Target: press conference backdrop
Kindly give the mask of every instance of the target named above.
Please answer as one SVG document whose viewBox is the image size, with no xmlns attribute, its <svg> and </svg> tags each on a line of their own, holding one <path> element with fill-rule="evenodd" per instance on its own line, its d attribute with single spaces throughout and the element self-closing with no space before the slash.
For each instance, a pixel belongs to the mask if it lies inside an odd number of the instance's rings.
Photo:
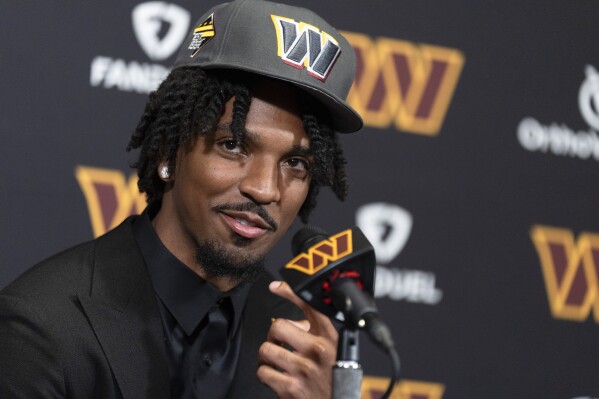
<svg viewBox="0 0 599 399">
<path fill-rule="evenodd" d="M 402 361 L 402 377 L 393 397 L 402 399 L 503 398 L 599 398 L 599 50 L 599 2 L 591 0 L 543 1 L 347 0 L 343 1 L 289 0 L 316 11 L 345 33 L 358 55 L 358 72 L 349 100 L 365 119 L 362 132 L 341 137 L 347 154 L 351 189 L 349 199 L 341 204 L 326 190 L 311 221 L 333 233 L 358 224 L 377 249 L 377 302 L 394 335 Z M 147 2 L 29 2 L 3 1 L 0 5 L 0 99 L 2 143 L 0 212 L 2 253 L 0 286 L 4 286 L 27 268 L 53 253 L 106 232 L 130 213 L 142 211 L 145 203 L 136 191 L 134 173 L 127 167 L 134 157 L 123 151 L 144 107 L 148 92 L 164 77 L 187 30 L 211 4 L 207 1 Z M 379 398 L 386 385 L 388 361 L 363 336 L 361 353 L 365 374 L 363 398 Z M 276 272 L 291 256 L 288 236 L 269 257 L 269 268 Z"/>
</svg>

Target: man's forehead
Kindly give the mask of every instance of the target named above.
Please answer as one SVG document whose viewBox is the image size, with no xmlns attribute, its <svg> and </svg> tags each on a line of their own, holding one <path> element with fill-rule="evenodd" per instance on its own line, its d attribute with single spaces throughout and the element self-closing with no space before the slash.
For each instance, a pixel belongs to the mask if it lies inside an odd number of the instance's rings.
<svg viewBox="0 0 599 399">
<path fill-rule="evenodd" d="M 283 134 L 291 132 L 296 137 L 295 141 L 306 143 L 308 142 L 308 137 L 304 127 L 303 118 L 303 114 L 298 99 L 290 93 L 282 91 L 268 90 L 256 92 L 251 98 L 248 111 L 245 117 L 245 124 L 243 127 L 243 134 L 254 137 L 266 130 Z M 220 127 L 228 130 L 232 130 L 235 98 L 232 98 L 226 105 L 225 111 L 219 122 Z"/>
</svg>

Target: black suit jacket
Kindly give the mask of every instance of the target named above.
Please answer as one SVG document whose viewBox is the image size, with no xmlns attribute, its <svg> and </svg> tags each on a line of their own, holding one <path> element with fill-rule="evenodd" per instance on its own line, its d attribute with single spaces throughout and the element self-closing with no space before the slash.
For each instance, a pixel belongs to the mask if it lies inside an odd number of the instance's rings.
<svg viewBox="0 0 599 399">
<path fill-rule="evenodd" d="M 152 285 L 132 230 L 133 218 L 129 218 L 114 230 L 99 238 L 61 253 L 33 267 L 0 292 L 0 398 L 123 398 L 127 399 L 152 398 L 170 398 L 169 375 L 159 311 Z M 266 287 L 272 278 L 264 272 L 251 289 L 242 318 L 241 352 L 233 384 L 229 394 L 230 398 L 263 398 L 274 397 L 273 392 L 259 382 L 256 376 L 258 348 L 265 339 L 272 318 L 299 316 L 293 306 L 271 294 Z"/>
</svg>

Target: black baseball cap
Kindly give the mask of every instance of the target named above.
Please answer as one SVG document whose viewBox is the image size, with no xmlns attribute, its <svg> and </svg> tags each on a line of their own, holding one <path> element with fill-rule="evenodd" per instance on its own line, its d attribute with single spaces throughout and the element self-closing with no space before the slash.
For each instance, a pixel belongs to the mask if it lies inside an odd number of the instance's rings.
<svg viewBox="0 0 599 399">
<path fill-rule="evenodd" d="M 330 114 L 332 128 L 343 133 L 355 132 L 363 126 L 362 117 L 345 101 L 354 79 L 356 65 L 355 52 L 347 40 L 329 24 L 313 12 L 303 8 L 259 0 L 238 0 L 215 6 L 202 16 L 191 31 L 179 52 L 173 68 L 188 66 L 196 66 L 208 69 L 236 69 L 289 82 L 311 94 Z"/>
</svg>

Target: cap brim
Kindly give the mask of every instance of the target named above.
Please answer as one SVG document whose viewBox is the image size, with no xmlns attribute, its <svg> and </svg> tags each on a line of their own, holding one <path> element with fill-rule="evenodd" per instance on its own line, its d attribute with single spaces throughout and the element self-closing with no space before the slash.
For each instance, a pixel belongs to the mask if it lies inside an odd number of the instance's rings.
<svg viewBox="0 0 599 399">
<path fill-rule="evenodd" d="M 223 63 L 217 63 L 208 65 L 198 66 L 207 69 L 224 69 L 239 70 L 291 83 L 312 96 L 326 108 L 330 116 L 331 128 L 340 133 L 352 133 L 360 130 L 363 126 L 363 122 L 360 116 L 351 106 L 341 99 L 298 81 L 287 77 L 274 74 L 265 73 L 265 71 L 241 65 L 234 65 Z M 193 66 L 191 65 L 180 65 L 183 66 Z"/>
</svg>

